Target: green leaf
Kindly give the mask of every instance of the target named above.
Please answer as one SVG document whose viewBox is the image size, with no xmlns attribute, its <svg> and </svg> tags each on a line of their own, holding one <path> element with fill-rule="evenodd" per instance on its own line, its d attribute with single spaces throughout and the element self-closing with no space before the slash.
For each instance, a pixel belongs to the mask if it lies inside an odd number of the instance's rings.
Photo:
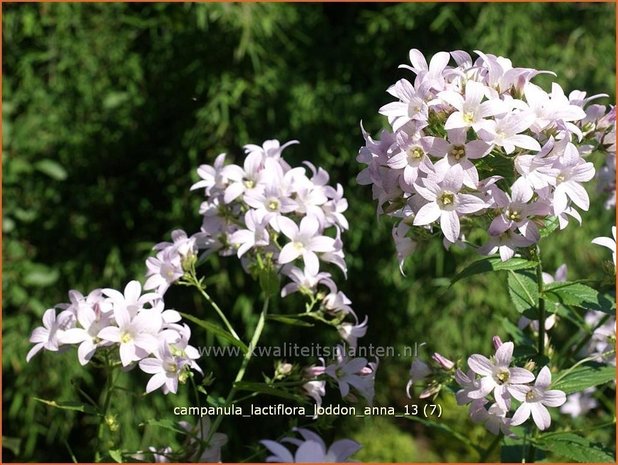
<svg viewBox="0 0 618 465">
<path fill-rule="evenodd" d="M 84 413 L 94 415 L 99 415 L 98 411 L 94 407 L 90 405 L 84 404 L 77 402 L 60 402 L 47 400 L 34 397 L 35 400 L 42 403 L 55 408 L 66 410 L 83 412 Z"/>
<path fill-rule="evenodd" d="M 538 263 L 521 258 L 512 258 L 506 261 L 502 261 L 499 257 L 488 257 L 474 262 L 467 266 L 453 278 L 452 283 L 454 283 L 462 279 L 478 274 L 494 271 L 502 271 L 500 270 L 514 271 L 535 268 Z"/>
<path fill-rule="evenodd" d="M 121 450 L 110 450 L 109 453 L 110 456 L 115 462 L 119 463 L 123 463 L 122 453 Z"/>
<path fill-rule="evenodd" d="M 64 181 L 67 177 L 67 173 L 65 169 L 57 162 L 53 160 L 49 159 L 43 159 L 38 161 L 34 165 L 35 169 L 45 174 L 51 178 L 58 181 Z"/>
<path fill-rule="evenodd" d="M 140 424 L 139 426 L 142 427 L 146 425 L 155 427 L 160 428 L 171 431 L 176 433 L 187 434 L 187 431 L 179 426 L 177 422 L 168 419 L 158 420 L 152 419 L 148 419 Z"/>
<path fill-rule="evenodd" d="M 213 323 L 200 319 L 188 314 L 181 312 L 182 317 L 213 333 L 220 338 L 225 341 L 240 348 L 244 352 L 242 353 L 247 353 L 249 349 L 243 342 L 238 340 L 228 332 L 219 326 Z"/>
<path fill-rule="evenodd" d="M 553 233 L 557 228 L 559 226 L 559 222 L 558 217 L 550 217 L 545 220 L 544 225 L 544 226 L 540 228 L 539 232 L 540 232 L 541 237 L 546 237 Z"/>
<path fill-rule="evenodd" d="M 307 400 L 302 396 L 298 395 L 279 389 L 274 386 L 268 385 L 263 383 L 255 382 L 248 382 L 242 381 L 234 384 L 237 390 L 246 391 L 256 392 L 286 399 L 294 401 L 300 403 L 307 403 Z"/>
<path fill-rule="evenodd" d="M 535 445 L 542 450 L 549 451 L 563 457 L 582 463 L 600 463 L 615 462 L 614 454 L 608 449 L 600 444 L 591 442 L 585 438 L 576 434 L 567 432 L 558 432 L 544 435 L 535 441 Z"/>
<path fill-rule="evenodd" d="M 563 391 L 567 394 L 582 391 L 587 388 L 603 384 L 615 380 L 616 376 L 615 367 L 598 364 L 589 364 L 566 370 L 559 372 L 555 378 L 556 380 L 552 385 L 552 389 L 558 389 Z"/>
<path fill-rule="evenodd" d="M 539 299 L 538 286 L 535 273 L 528 270 L 520 270 L 518 271 L 509 271 L 508 278 L 507 280 L 509 293 L 511 300 L 518 312 L 522 313 L 527 310 L 536 308 L 538 307 Z"/>
<path fill-rule="evenodd" d="M 282 315 L 268 315 L 267 318 L 271 320 L 277 321 L 285 324 L 297 326 L 313 327 L 314 324 L 295 318 L 290 317 Z"/>
<path fill-rule="evenodd" d="M 564 305 L 580 307 L 589 310 L 595 310 L 610 314 L 615 316 L 615 299 L 613 296 L 602 294 L 590 287 L 581 283 L 573 282 L 556 282 L 545 285 L 544 296 L 547 300 Z"/>
</svg>

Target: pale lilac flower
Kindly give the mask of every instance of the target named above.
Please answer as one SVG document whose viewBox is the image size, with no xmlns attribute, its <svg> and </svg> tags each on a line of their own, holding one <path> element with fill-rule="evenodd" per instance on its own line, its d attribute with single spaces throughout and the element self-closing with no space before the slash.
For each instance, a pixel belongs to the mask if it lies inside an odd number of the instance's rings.
<svg viewBox="0 0 618 465">
<path fill-rule="evenodd" d="M 324 440 L 316 434 L 309 430 L 304 428 L 293 428 L 293 430 L 299 433 L 303 438 L 303 440 L 288 437 L 284 438 L 281 442 L 289 443 L 297 447 L 294 454 L 286 447 L 280 443 L 270 440 L 264 440 L 260 441 L 268 450 L 272 454 L 266 458 L 266 462 L 298 463 L 317 462 L 323 463 L 338 462 L 348 462 L 351 455 L 357 452 L 362 447 L 357 443 L 349 439 L 344 439 L 336 441 L 327 449 Z"/>
<path fill-rule="evenodd" d="M 402 221 L 402 222 L 392 227 L 392 236 L 395 244 L 397 256 L 401 273 L 403 274 L 403 266 L 405 259 L 411 255 L 417 248 L 417 243 L 405 234 L 411 229 L 409 225 Z"/>
<path fill-rule="evenodd" d="M 470 397 L 470 392 L 477 392 L 480 388 L 480 381 L 476 378 L 476 374 L 471 370 L 465 373 L 461 370 L 457 369 L 454 377 L 455 381 L 463 388 L 456 392 L 456 400 L 458 405 L 463 405 L 475 401 L 475 398 Z"/>
<path fill-rule="evenodd" d="M 598 237 L 592 240 L 592 243 L 601 246 L 606 247 L 612 251 L 612 258 L 615 266 L 616 264 L 616 227 L 612 225 L 612 233 L 613 239 L 608 237 Z"/>
<path fill-rule="evenodd" d="M 479 178 L 478 172 L 471 160 L 476 160 L 485 157 L 491 150 L 492 146 L 481 140 L 473 140 L 468 142 L 465 130 L 448 130 L 448 141 L 436 137 L 430 149 L 430 154 L 441 159 L 434 164 L 434 169 L 439 178 L 442 178 L 453 166 L 458 165 L 463 169 L 463 184 L 472 189 L 478 188 Z"/>
<path fill-rule="evenodd" d="M 479 248 L 479 252 L 485 255 L 492 255 L 498 251 L 502 261 L 508 260 L 514 256 L 517 249 L 527 247 L 533 244 L 534 241 L 523 236 L 519 233 L 513 230 L 508 230 L 496 236 L 490 236 L 488 242 Z"/>
<path fill-rule="evenodd" d="M 187 431 L 187 435 L 189 439 L 189 447 L 196 451 L 190 460 L 200 463 L 221 463 L 221 449 L 228 441 L 227 435 L 222 433 L 216 432 L 210 436 L 211 422 L 210 417 L 203 416 L 195 426 L 185 421 L 178 422 L 179 426 Z M 208 444 L 200 456 L 199 452 L 203 442 L 207 440 L 211 436 Z"/>
<path fill-rule="evenodd" d="M 331 252 L 335 250 L 334 245 L 335 239 L 325 236 L 319 234 L 319 223 L 314 217 L 308 216 L 302 219 L 299 226 L 293 221 L 286 217 L 282 217 L 279 222 L 282 233 L 292 241 L 285 244 L 280 253 L 279 258 L 279 263 L 284 264 L 289 263 L 302 256 L 305 266 L 310 273 L 317 274 L 319 270 L 319 260 L 316 253 L 325 252 Z"/>
<path fill-rule="evenodd" d="M 566 402 L 566 396 L 564 392 L 559 390 L 549 390 L 551 383 L 551 374 L 549 369 L 546 365 L 541 370 L 536 379 L 534 386 L 523 386 L 525 385 L 512 386 L 510 391 L 514 398 L 522 403 L 515 412 L 511 420 L 511 425 L 516 426 L 522 424 L 532 415 L 534 422 L 540 430 L 545 430 L 551 425 L 551 418 L 549 412 L 546 407 L 558 407 L 562 405 Z"/>
<path fill-rule="evenodd" d="M 237 256 L 240 258 L 253 247 L 263 247 L 269 245 L 269 235 L 266 229 L 266 218 L 267 214 L 262 210 L 248 210 L 245 215 L 244 218 L 247 229 L 240 229 L 231 234 L 229 240 L 231 244 L 237 247 Z"/>
<path fill-rule="evenodd" d="M 316 292 L 318 284 L 323 284 L 332 289 L 337 288 L 329 273 L 325 272 L 320 272 L 316 274 L 312 274 L 306 269 L 302 269 L 292 266 L 290 267 L 284 267 L 283 273 L 293 281 L 285 285 L 281 291 L 281 296 L 284 297 L 295 292 L 299 292 L 310 295 L 312 295 Z"/>
<path fill-rule="evenodd" d="M 510 113 L 503 117 L 497 120 L 489 120 L 478 132 L 479 136 L 487 143 L 502 147 L 507 155 L 515 151 L 516 147 L 537 152 L 542 149 L 538 141 L 532 137 L 521 133 L 530 127 L 535 120 L 533 115 L 524 111 L 514 113 Z"/>
<path fill-rule="evenodd" d="M 375 371 L 377 367 L 377 363 L 370 362 L 365 358 L 351 358 L 346 354 L 343 346 L 338 346 L 336 361 L 326 366 L 325 373 L 337 381 L 340 391 L 341 397 L 344 398 L 349 394 L 352 386 L 360 394 L 371 404 L 374 396 L 374 389 Z"/>
<path fill-rule="evenodd" d="M 165 395 L 169 392 L 175 393 L 177 392 L 179 380 L 186 379 L 187 373 L 191 365 L 191 359 L 182 356 L 183 351 L 170 346 L 167 341 L 162 340 L 154 353 L 155 357 L 145 358 L 139 361 L 139 366 L 142 371 L 152 375 L 146 387 L 146 393 L 149 393 L 161 387 Z"/>
<path fill-rule="evenodd" d="M 535 120 L 531 129 L 537 133 L 545 129 L 557 120 L 568 121 L 577 121 L 583 119 L 586 115 L 583 109 L 579 106 L 571 104 L 560 86 L 556 83 L 552 83 L 552 92 L 549 94 L 535 84 L 529 83 L 524 87 L 524 93 L 531 112 L 535 115 Z"/>
<path fill-rule="evenodd" d="M 81 365 L 86 365 L 91 359 L 98 347 L 112 344 L 99 339 L 98 335 L 102 329 L 112 325 L 111 315 L 102 313 L 97 302 L 92 306 L 80 306 L 77 310 L 77 320 L 81 327 L 77 327 L 66 330 L 61 336 L 62 342 L 66 344 L 79 344 L 78 351 L 78 359 Z"/>
<path fill-rule="evenodd" d="M 587 211 L 589 207 L 589 198 L 585 189 L 580 183 L 591 180 L 594 176 L 595 172 L 593 164 L 584 160 L 580 157 L 576 147 L 572 143 L 568 143 L 563 156 L 559 158 L 558 164 L 554 166 L 559 170 L 555 180 L 556 184 L 554 195 L 554 213 L 557 215 L 563 212 L 568 206 L 568 201 L 567 197 L 576 205 L 580 208 Z"/>
<path fill-rule="evenodd" d="M 135 361 L 141 360 L 146 357 L 157 349 L 158 342 L 155 336 L 161 328 L 162 322 L 159 312 L 148 310 L 142 311 L 133 317 L 124 305 L 114 305 L 114 317 L 118 326 L 109 326 L 102 329 L 97 335 L 100 339 L 119 344 L 119 352 L 122 365 L 126 367 Z"/>
<path fill-rule="evenodd" d="M 156 293 L 149 293 L 142 295 L 141 290 L 141 285 L 137 280 L 130 281 L 125 287 L 123 294 L 114 289 L 108 288 L 102 290 L 103 294 L 110 298 L 113 303 L 114 311 L 119 308 L 125 310 L 132 319 L 145 305 L 154 301 L 160 299 L 160 295 Z"/>
<path fill-rule="evenodd" d="M 43 326 L 34 329 L 29 341 L 35 344 L 28 353 L 26 357 L 27 362 L 42 349 L 53 351 L 58 351 L 62 344 L 62 337 L 65 330 L 69 329 L 74 325 L 75 317 L 72 311 L 65 310 L 56 315 L 56 309 L 52 308 L 46 310 L 42 318 Z"/>
<path fill-rule="evenodd" d="M 322 380 L 311 380 L 303 384 L 302 387 L 306 395 L 310 397 L 315 401 L 317 406 L 322 406 L 322 399 L 325 395 L 326 381 Z"/>
<path fill-rule="evenodd" d="M 397 150 L 390 157 L 387 162 L 387 166 L 396 170 L 402 170 L 402 178 L 405 185 L 405 189 L 409 189 L 415 182 L 421 173 L 429 173 L 433 172 L 433 167 L 432 163 L 426 153 L 431 149 L 434 138 L 425 137 L 421 138 L 415 138 L 408 136 L 405 132 L 401 132 L 396 135 L 398 141 Z"/>
<path fill-rule="evenodd" d="M 357 339 L 365 336 L 367 329 L 367 324 L 368 318 L 366 315 L 364 321 L 359 324 L 358 320 L 354 323 L 344 322 L 338 326 L 338 331 L 341 337 L 352 347 L 356 347 L 357 343 Z"/>
<path fill-rule="evenodd" d="M 285 215 L 295 211 L 297 205 L 295 201 L 285 195 L 277 184 L 270 186 L 266 186 L 263 191 L 254 191 L 244 196 L 244 201 L 252 208 L 256 210 L 257 214 L 264 218 L 264 221 L 269 223 L 276 231 L 280 231 L 279 224 L 282 218 L 287 218 Z"/>
<path fill-rule="evenodd" d="M 179 229 L 171 231 L 171 235 L 173 242 L 162 242 L 155 245 L 154 249 L 158 251 L 173 250 L 184 259 L 196 253 L 196 241 L 195 237 L 188 237 L 185 231 Z"/>
<path fill-rule="evenodd" d="M 205 164 L 200 166 L 197 171 L 198 175 L 200 176 L 201 180 L 195 183 L 191 186 L 191 190 L 202 188 L 205 188 L 206 195 L 211 195 L 214 189 L 223 189 L 227 183 L 227 179 L 225 176 L 225 154 L 223 153 L 217 156 L 213 166 Z"/>
<path fill-rule="evenodd" d="M 497 99 L 486 100 L 485 102 L 481 103 L 486 93 L 486 86 L 476 81 L 468 81 L 465 86 L 465 92 L 464 96 L 457 92 L 450 90 L 443 91 L 438 94 L 438 98 L 455 108 L 456 111 L 449 116 L 444 126 L 445 130 L 473 128 L 476 132 L 485 127 L 491 120 L 485 118 L 503 113 L 508 109 L 501 100 Z"/>
<path fill-rule="evenodd" d="M 590 387 L 581 392 L 577 392 L 567 396 L 566 402 L 560 407 L 560 412 L 569 415 L 574 418 L 584 415 L 594 408 L 598 407 L 598 403 L 592 395 L 596 390 L 594 387 Z"/>
<path fill-rule="evenodd" d="M 155 289 L 157 294 L 163 296 L 170 286 L 184 275 L 184 272 L 181 261 L 181 257 L 174 249 L 166 249 L 161 251 L 154 257 L 149 257 L 146 262 L 147 270 L 146 277 L 146 281 L 144 285 L 144 290 L 151 290 Z"/>
<path fill-rule="evenodd" d="M 414 225 L 428 225 L 439 219 L 441 228 L 444 235 L 450 242 L 456 242 L 460 233 L 460 227 L 459 214 L 467 214 L 477 212 L 487 206 L 484 201 L 473 195 L 460 193 L 463 182 L 463 174 L 461 169 L 452 169 L 447 173 L 442 181 L 438 183 L 430 179 L 423 179 L 424 187 L 416 186 L 418 193 L 428 201 L 418 212 L 414 219 Z"/>
<path fill-rule="evenodd" d="M 389 122 L 395 131 L 411 121 L 418 121 L 422 123 L 426 123 L 428 114 L 428 106 L 422 95 L 419 95 L 413 85 L 407 79 L 401 79 L 388 90 L 389 93 L 399 99 L 399 101 L 390 103 L 383 106 L 379 109 L 379 113 L 388 117 Z"/>
<path fill-rule="evenodd" d="M 534 380 L 534 376 L 530 371 L 523 368 L 515 367 L 510 367 L 514 346 L 513 342 L 505 342 L 496 351 L 495 355 L 491 360 L 480 354 L 474 354 L 468 358 L 468 365 L 472 371 L 481 376 L 479 389 L 477 391 L 468 393 L 470 397 L 476 399 L 483 398 L 493 391 L 494 397 L 497 404 L 504 409 L 508 409 L 510 402 L 510 396 L 514 387 Z"/>
<path fill-rule="evenodd" d="M 533 242 L 537 242 L 541 239 L 538 227 L 534 220 L 538 217 L 542 217 L 548 214 L 550 210 L 549 205 L 545 202 L 540 200 L 532 201 L 532 193 L 518 185 L 514 185 L 512 188 L 511 196 L 497 188 L 492 190 L 493 199 L 495 206 L 501 210 L 500 214 L 494 218 L 489 228 L 489 233 L 494 236 L 500 235 L 508 230 L 516 229 L 526 238 Z"/>
<path fill-rule="evenodd" d="M 496 436 L 501 433 L 507 436 L 514 436 L 510 429 L 512 419 L 506 418 L 508 410 L 500 406 L 496 403 L 492 404 L 487 410 L 485 407 L 486 402 L 483 398 L 473 401 L 470 407 L 470 414 L 471 420 L 477 423 L 483 423 L 486 429 Z"/>
<path fill-rule="evenodd" d="M 411 399 L 410 390 L 413 384 L 420 382 L 426 379 L 432 372 L 431 368 L 424 362 L 417 358 L 415 358 L 412 363 L 409 372 L 409 380 L 406 386 L 406 393 L 409 399 L 410 397 Z"/>
</svg>

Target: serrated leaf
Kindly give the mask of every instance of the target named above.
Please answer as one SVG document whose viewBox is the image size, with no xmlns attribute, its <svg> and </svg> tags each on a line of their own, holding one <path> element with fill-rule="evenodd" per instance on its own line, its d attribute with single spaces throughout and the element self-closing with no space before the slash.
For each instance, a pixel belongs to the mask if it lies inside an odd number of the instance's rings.
<svg viewBox="0 0 618 465">
<path fill-rule="evenodd" d="M 227 342 L 240 348 L 244 352 L 242 353 L 247 353 L 249 349 L 243 342 L 238 340 L 228 332 L 219 326 L 213 323 L 203 320 L 191 315 L 181 312 L 182 317 L 213 333 L 220 338 Z"/>
<path fill-rule="evenodd" d="M 35 169 L 45 174 L 51 178 L 58 181 L 64 181 L 67 177 L 67 173 L 65 169 L 57 162 L 53 160 L 47 159 L 43 159 L 38 161 L 34 165 Z"/>
<path fill-rule="evenodd" d="M 590 287 L 581 283 L 573 282 L 556 282 L 545 285 L 544 295 L 547 300 L 564 305 L 580 307 L 589 310 L 595 310 L 610 314 L 615 316 L 615 299 L 613 296 L 602 294 Z"/>
<path fill-rule="evenodd" d="M 307 403 L 306 399 L 302 396 L 291 393 L 263 383 L 255 382 L 247 382 L 243 381 L 235 384 L 236 390 L 249 391 L 256 392 L 286 399 L 294 401 L 300 403 Z"/>
<path fill-rule="evenodd" d="M 548 218 L 544 221 L 544 226 L 540 228 L 539 232 L 540 232 L 541 237 L 546 237 L 553 233 L 558 227 L 559 226 L 559 222 L 558 217 L 553 216 Z"/>
<path fill-rule="evenodd" d="M 94 407 L 90 405 L 84 404 L 77 402 L 66 402 L 52 401 L 34 397 L 35 400 L 42 403 L 52 407 L 64 410 L 77 411 L 93 415 L 99 415 L 98 411 Z"/>
<path fill-rule="evenodd" d="M 542 436 L 535 441 L 535 445 L 542 450 L 549 451 L 563 457 L 582 463 L 600 463 L 615 462 L 614 453 L 610 450 L 600 444 L 591 442 L 585 438 L 576 434 L 567 432 L 561 432 L 557 433 L 552 433 Z"/>
<path fill-rule="evenodd" d="M 568 369 L 558 373 L 554 378 L 556 380 L 552 385 L 552 389 L 556 389 L 561 390 L 568 394 L 582 391 L 587 388 L 603 384 L 615 380 L 616 376 L 615 367 L 598 364 L 593 365 L 585 365 L 577 367 L 573 369 Z"/>
<path fill-rule="evenodd" d="M 494 271 L 499 271 L 503 270 L 510 271 L 514 271 L 535 268 L 537 263 L 526 259 L 515 257 L 503 262 L 499 257 L 488 257 L 474 262 L 467 266 L 453 278 L 452 283 L 454 283 L 462 279 L 478 274 Z"/>
<path fill-rule="evenodd" d="M 516 271 L 509 271 L 507 282 L 510 297 L 513 304 L 518 312 L 522 313 L 527 310 L 537 308 L 539 303 L 539 297 L 538 286 L 535 273 L 525 270 L 520 270 Z"/>
</svg>

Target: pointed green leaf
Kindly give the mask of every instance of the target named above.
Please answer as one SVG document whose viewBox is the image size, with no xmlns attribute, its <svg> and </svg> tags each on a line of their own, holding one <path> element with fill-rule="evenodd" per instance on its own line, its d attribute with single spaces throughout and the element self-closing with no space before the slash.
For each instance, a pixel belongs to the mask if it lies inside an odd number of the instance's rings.
<svg viewBox="0 0 618 465">
<path fill-rule="evenodd" d="M 268 315 L 267 318 L 276 321 L 286 324 L 291 325 L 298 326 L 313 327 L 314 324 L 298 319 L 282 315 Z"/>
<path fill-rule="evenodd" d="M 35 400 L 42 403 L 55 408 L 66 410 L 83 412 L 83 413 L 95 415 L 99 415 L 98 411 L 94 407 L 90 405 L 84 404 L 77 402 L 64 402 L 52 401 L 38 398 L 34 397 Z"/>
<path fill-rule="evenodd" d="M 553 376 L 555 380 L 552 384 L 552 389 L 558 389 L 563 391 L 567 394 L 582 391 L 587 388 L 603 384 L 615 380 L 616 376 L 615 367 L 598 364 L 583 365 L 572 369 L 564 370 Z"/>
<path fill-rule="evenodd" d="M 499 257 L 488 257 L 474 262 L 467 266 L 453 278 L 452 283 L 471 276 L 488 272 L 505 270 L 510 271 L 522 270 L 535 268 L 538 263 L 521 258 L 512 258 L 506 261 L 502 261 Z"/>
<path fill-rule="evenodd" d="M 565 432 L 558 432 L 544 435 L 535 440 L 535 444 L 538 448 L 581 463 L 600 463 L 615 462 L 614 453 L 602 445 L 597 443 L 593 443 L 583 437 L 573 433 Z"/>
<path fill-rule="evenodd" d="M 34 164 L 34 168 L 45 174 L 51 178 L 58 181 L 64 181 L 67 177 L 67 173 L 65 169 L 57 162 L 53 160 L 47 159 L 42 159 Z"/>
<path fill-rule="evenodd" d="M 237 339 L 228 332 L 219 326 L 213 323 L 206 321 L 185 313 L 180 312 L 182 317 L 213 333 L 220 338 L 225 341 L 240 348 L 244 352 L 242 353 L 247 353 L 249 349 L 243 342 Z"/>
<path fill-rule="evenodd" d="M 595 310 L 610 314 L 615 316 L 615 298 L 610 295 L 602 294 L 590 287 L 581 283 L 573 282 L 556 282 L 545 285 L 544 296 L 547 300 L 564 305 L 581 307 L 590 310 Z"/>
<path fill-rule="evenodd" d="M 520 270 L 518 271 L 509 271 L 508 278 L 507 280 L 509 293 L 511 300 L 518 312 L 522 313 L 527 310 L 538 308 L 539 300 L 538 286 L 535 273 L 528 270 Z"/>
<path fill-rule="evenodd" d="M 245 391 L 249 391 L 256 392 L 286 399 L 294 401 L 300 403 L 307 403 L 307 400 L 302 396 L 278 389 L 277 387 L 257 382 L 242 382 L 234 383 L 237 390 Z"/>
</svg>

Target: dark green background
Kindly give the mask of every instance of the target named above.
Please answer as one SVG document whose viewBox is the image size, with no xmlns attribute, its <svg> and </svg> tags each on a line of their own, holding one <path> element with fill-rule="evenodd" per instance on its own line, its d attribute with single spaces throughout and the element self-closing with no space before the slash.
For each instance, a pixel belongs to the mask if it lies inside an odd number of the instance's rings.
<svg viewBox="0 0 618 465">
<path fill-rule="evenodd" d="M 300 140 L 285 156 L 294 165 L 305 159 L 327 168 L 333 182 L 343 183 L 350 206 L 347 216 L 352 226 L 344 238 L 349 268 L 348 282 L 337 276 L 359 315 L 370 315 L 367 343 L 405 345 L 423 342 L 455 360 L 476 351 L 490 353 L 490 336 L 503 333 L 502 318 L 516 319 L 501 277 L 484 276 L 446 288 L 456 268 L 472 258 L 468 253 L 446 254 L 438 241 L 423 248 L 408 264 L 403 278 L 397 268 L 388 219 L 376 219 L 369 189 L 354 182 L 360 167 L 354 160 L 361 142 L 359 120 L 375 135 L 385 122 L 376 111 L 391 99 L 384 90 L 407 72 L 397 69 L 414 46 L 429 55 L 441 50 L 478 50 L 510 57 L 515 65 L 556 71 L 558 81 L 567 91 L 578 88 L 615 97 L 615 8 L 609 4 L 3 4 L 3 440 L 5 461 L 70 460 L 64 437 L 79 460 L 91 460 L 95 426 L 86 417 L 48 408 L 32 399 L 76 400 L 75 384 L 96 396 L 102 379 L 94 370 L 80 368 L 74 354 L 40 354 L 27 365 L 28 337 L 46 308 L 67 300 L 67 290 L 123 286 L 130 279 L 141 278 L 151 246 L 179 226 L 191 233 L 199 228 L 199 193 L 188 192 L 198 166 L 225 150 L 234 161 L 242 160 L 242 145 L 271 138 Z M 478 456 L 446 435 L 406 421 L 383 418 L 364 422 L 339 419 L 326 438 L 352 436 L 364 444 L 359 461 L 476 460 Z M 600 277 L 607 250 L 589 245 L 592 237 L 607 235 L 614 220 L 591 184 L 592 207 L 580 228 L 576 224 L 542 243 L 549 271 L 566 261 L 572 278 Z M 167 431 L 133 426 L 147 418 L 167 416 L 172 406 L 189 404 L 185 387 L 178 396 L 123 397 L 114 407 L 122 423 L 123 447 L 130 449 L 176 444 Z M 203 267 L 213 294 L 242 329 L 255 322 L 256 289 L 234 260 L 214 260 Z M 260 424 L 223 422 L 223 430 L 231 436 L 224 460 L 247 458 L 259 438 L 276 438 L 289 427 L 285 418 Z M 384 359 L 377 377 L 377 403 L 383 405 L 404 406 L 409 359 Z M 491 435 L 468 422 L 465 411 L 444 397 L 445 422 L 487 445 Z M 208 311 L 185 290 L 171 290 L 170 303 L 204 317 Z M 294 328 L 268 327 L 265 337 L 315 341 L 316 333 Z M 613 393 L 607 393 L 609 406 L 573 423 L 578 428 L 602 423 L 613 415 Z M 233 373 L 222 360 L 203 360 L 202 367 L 214 371 L 222 390 Z M 124 385 L 140 393 L 147 378 L 136 373 L 126 377 Z M 590 432 L 592 438 L 613 445 L 612 429 Z M 251 372 L 253 379 L 272 369 L 269 361 Z M 212 343 L 213 338 L 195 331 L 196 344 Z M 547 86 L 549 78 L 542 75 L 534 81 Z M 556 337 L 566 336 L 568 325 Z"/>
</svg>

